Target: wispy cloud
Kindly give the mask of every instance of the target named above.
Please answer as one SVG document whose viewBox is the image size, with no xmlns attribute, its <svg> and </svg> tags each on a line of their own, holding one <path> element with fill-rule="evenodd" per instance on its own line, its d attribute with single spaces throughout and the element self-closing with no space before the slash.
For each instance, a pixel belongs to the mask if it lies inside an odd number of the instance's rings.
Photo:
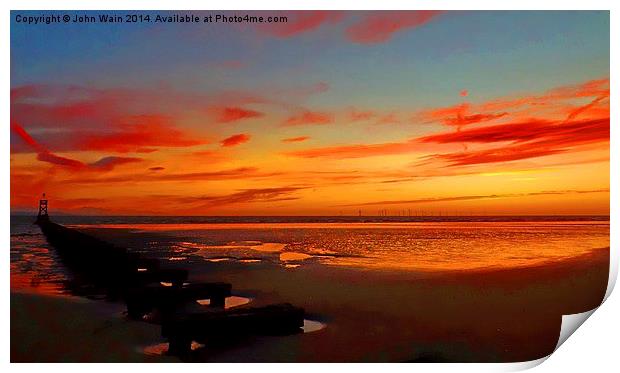
<svg viewBox="0 0 620 373">
<path fill-rule="evenodd" d="M 37 153 L 37 159 L 40 161 L 76 170 L 97 171 L 109 171 L 117 166 L 130 163 L 141 162 L 142 158 L 132 157 L 124 157 L 110 156 L 104 157 L 92 163 L 87 164 L 77 160 L 56 155 L 29 135 L 25 129 L 16 122 L 11 122 L 11 130 L 19 136 L 33 151 Z"/>
<path fill-rule="evenodd" d="M 300 113 L 293 115 L 289 117 L 284 121 L 283 125 L 288 126 L 315 125 L 323 125 L 331 123 L 334 121 L 333 115 L 325 112 L 311 111 L 307 110 Z"/>
<path fill-rule="evenodd" d="M 325 24 L 336 23 L 342 19 L 343 13 L 339 11 L 288 11 L 270 15 L 279 15 L 287 17 L 287 22 L 263 24 L 258 29 L 267 34 L 280 38 L 288 38 L 316 30 Z"/>
<path fill-rule="evenodd" d="M 301 136 L 297 137 L 285 138 L 281 140 L 282 142 L 286 143 L 303 142 L 308 140 L 311 138 L 308 136 Z"/>
<path fill-rule="evenodd" d="M 299 199 L 294 193 L 307 187 L 289 186 L 287 187 L 261 188 L 247 189 L 243 189 L 227 195 L 213 196 L 183 197 L 174 198 L 180 203 L 196 203 L 205 207 L 216 207 L 235 204 L 272 202 L 285 201 Z"/>
<path fill-rule="evenodd" d="M 441 123 L 446 125 L 458 127 L 487 122 L 509 117 L 525 119 L 538 118 L 550 120 L 559 120 L 561 116 L 566 120 L 573 120 L 580 116 L 590 113 L 586 118 L 594 118 L 608 116 L 609 79 L 596 79 L 577 84 L 567 85 L 551 89 L 539 94 L 524 94 L 497 98 L 478 103 L 463 102 L 448 106 L 425 109 L 415 113 L 412 119 L 419 122 L 428 123 Z M 586 103 L 576 105 L 574 103 L 589 99 Z"/>
<path fill-rule="evenodd" d="M 230 147 L 239 145 L 247 142 L 250 140 L 251 136 L 246 134 L 237 134 L 224 139 L 220 142 L 221 146 L 224 147 Z"/>
<path fill-rule="evenodd" d="M 126 184 L 147 183 L 160 181 L 165 182 L 191 182 L 198 181 L 200 182 L 222 180 L 251 179 L 264 179 L 283 175 L 281 172 L 264 172 L 255 167 L 238 167 L 238 168 L 210 171 L 176 173 L 154 172 L 136 173 L 106 176 L 92 177 L 93 176 L 85 177 L 80 176 L 63 179 L 63 182 L 75 184 L 104 184 L 108 185 L 113 184 Z"/>
<path fill-rule="evenodd" d="M 361 144 L 337 146 L 314 148 L 289 152 L 284 153 L 290 156 L 305 158 L 332 158 L 336 159 L 359 158 L 409 153 L 415 150 L 415 141 L 407 141 L 405 142 L 382 143 L 372 144 Z"/>
<path fill-rule="evenodd" d="M 365 44 L 372 44 L 385 42 L 392 38 L 394 34 L 404 30 L 411 29 L 422 26 L 443 13 L 442 11 L 428 10 L 418 10 L 416 11 L 379 11 L 369 13 L 360 20 L 347 28 L 346 35 L 349 40 L 356 43 Z"/>
<path fill-rule="evenodd" d="M 243 120 L 263 117 L 264 113 L 255 110 L 247 109 L 240 107 L 223 107 L 211 109 L 215 115 L 215 121 L 218 123 L 226 123 L 237 122 Z"/>
<path fill-rule="evenodd" d="M 431 155 L 426 158 L 443 161 L 453 166 L 502 162 L 538 157 L 572 151 L 582 145 L 599 143 L 604 144 L 609 141 L 609 118 L 568 122 L 561 121 L 555 122 L 539 120 L 474 128 L 458 131 L 435 134 L 411 139 L 401 142 L 349 145 L 313 148 L 284 153 L 290 156 L 305 158 L 331 158 L 336 159 L 359 158 L 410 153 L 424 149 L 424 144 L 432 143 L 437 144 L 490 144 L 501 143 L 502 145 L 490 149 L 466 150 L 461 152 Z"/>
<path fill-rule="evenodd" d="M 83 168 L 87 165 L 79 161 L 56 155 L 51 152 L 45 147 L 39 143 L 26 132 L 23 127 L 16 122 L 11 122 L 11 130 L 15 133 L 33 150 L 37 153 L 37 159 L 40 161 L 76 169 Z"/>
<path fill-rule="evenodd" d="M 167 116 L 153 115 L 141 115 L 128 118 L 121 122 L 116 127 L 116 131 L 108 134 L 84 134 L 80 141 L 84 150 L 114 151 L 119 153 L 134 152 L 150 152 L 162 147 L 187 147 L 205 144 L 206 141 L 192 136 L 174 127 L 170 124 L 170 120 Z"/>
<path fill-rule="evenodd" d="M 579 151 L 587 147 L 596 146 L 606 148 L 609 141 L 609 83 L 607 79 L 598 79 L 579 84 L 564 86 L 549 90 L 541 94 L 491 100 L 478 104 L 465 103 L 422 111 L 417 116 L 431 122 L 438 122 L 457 128 L 453 131 L 441 132 L 394 142 L 329 146 L 299 150 L 285 153 L 290 156 L 305 158 L 324 158 L 341 159 L 371 157 L 442 150 L 441 146 L 464 147 L 463 151 L 431 154 L 425 157 L 423 163 L 428 164 L 433 161 L 436 166 L 464 166 L 515 161 Z M 533 107 L 531 116 L 526 119 L 513 119 L 513 112 L 498 111 Z M 378 117 L 372 110 L 367 112 L 356 110 L 356 116 L 362 119 Z M 550 107 L 561 107 L 550 119 L 545 111 Z M 568 104 L 572 100 L 581 100 L 591 98 L 587 103 L 576 106 Z M 501 119 L 497 124 L 489 123 Z M 542 115 L 538 119 L 535 114 Z"/>
</svg>

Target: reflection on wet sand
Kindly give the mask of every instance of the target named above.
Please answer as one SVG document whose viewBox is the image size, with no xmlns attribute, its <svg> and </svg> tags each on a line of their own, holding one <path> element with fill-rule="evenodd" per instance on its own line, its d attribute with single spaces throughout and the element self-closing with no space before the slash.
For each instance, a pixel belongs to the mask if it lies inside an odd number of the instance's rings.
<svg viewBox="0 0 620 373">
<path fill-rule="evenodd" d="M 40 233 L 36 234 L 21 234 L 11 235 L 11 257 L 10 270 L 11 276 L 10 280 L 12 289 L 18 289 L 24 291 L 46 294 L 56 295 L 66 293 L 65 285 L 70 278 L 54 252 L 47 246 Z"/>
<path fill-rule="evenodd" d="M 419 271 L 474 270 L 485 268 L 514 268 L 550 263 L 588 253 L 592 250 L 609 246 L 609 222 L 601 218 L 589 220 L 565 217 L 554 221 L 541 221 L 506 217 L 499 221 L 440 221 L 414 222 L 324 222 L 302 223 L 288 222 L 270 223 L 140 224 L 105 224 L 84 226 L 105 236 L 107 232 L 113 231 L 133 236 L 138 232 L 142 235 L 161 238 L 152 248 L 158 248 L 164 254 L 168 246 L 175 257 L 196 257 L 217 261 L 222 258 L 248 263 L 268 262 L 283 265 L 292 264 L 311 265 L 316 264 L 372 268 L 382 270 L 414 270 Z"/>
<path fill-rule="evenodd" d="M 282 252 L 279 257 L 280 261 L 284 262 L 293 261 L 300 261 L 314 257 L 312 255 L 296 252 Z"/>
<path fill-rule="evenodd" d="M 156 356 L 167 355 L 169 348 L 169 343 L 159 343 L 142 348 L 140 351 L 147 355 Z M 205 345 L 192 340 L 191 345 L 191 350 L 196 351 L 201 349 L 205 347 Z"/>
<path fill-rule="evenodd" d="M 197 359 L 220 361 L 402 361 L 428 356 L 446 361 L 510 361 L 535 358 L 550 351 L 557 340 L 558 314 L 583 311 L 599 305 L 607 281 L 608 249 L 593 249 L 609 245 L 609 225 L 599 221 L 595 224 L 574 224 L 563 222 L 554 224 L 500 223 L 489 229 L 451 225 L 449 229 L 432 224 L 423 228 L 391 229 L 277 229 L 166 231 L 136 234 L 125 230 L 89 230 L 99 237 L 162 258 L 183 258 L 194 275 L 191 281 L 224 281 L 233 283 L 239 293 L 252 295 L 256 304 L 285 301 L 304 306 L 316 319 L 329 320 L 329 328 L 314 320 L 305 320 L 303 331 L 320 331 L 310 336 L 300 334 L 281 339 L 269 337 L 212 353 L 209 343 Z M 12 289 L 17 285 L 41 287 L 54 276 L 35 276 L 49 269 L 53 273 L 58 263 L 39 236 L 38 241 L 22 246 L 12 239 L 11 256 Z M 54 326 L 51 330 L 63 330 L 63 325 L 55 326 L 41 307 L 26 307 L 23 320 Z M 128 344 L 129 349 L 159 341 L 159 331 L 153 337 Z M 132 325 L 114 315 L 115 320 L 133 336 Z M 149 346 L 146 351 L 165 351 L 166 346 Z M 73 307 L 66 307 L 60 315 L 70 315 Z M 431 268 L 433 273 L 420 272 L 419 268 Z M 445 268 L 462 270 L 448 273 L 442 272 Z M 355 350 L 340 348 L 355 343 Z M 189 307 L 204 307 L 193 301 Z M 239 260 L 251 261 L 246 265 L 239 265 Z M 481 265 L 488 272 L 478 272 Z M 56 351 L 66 355 L 70 350 Z M 58 332 L 45 332 L 51 337 Z M 28 333 L 19 338 L 32 338 Z M 86 336 L 85 341 L 97 345 Z"/>
</svg>

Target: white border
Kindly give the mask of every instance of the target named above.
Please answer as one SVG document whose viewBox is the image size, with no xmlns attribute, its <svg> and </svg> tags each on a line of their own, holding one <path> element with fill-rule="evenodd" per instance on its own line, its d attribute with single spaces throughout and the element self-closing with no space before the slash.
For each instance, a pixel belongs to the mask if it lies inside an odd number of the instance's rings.
<svg viewBox="0 0 620 373">
<path fill-rule="evenodd" d="M 0 7 L 4 10 L 0 29 L 2 44 L 2 79 L 5 87 L 1 92 L 1 111 L 5 125 L 5 134 L 0 140 L 4 154 L 0 166 L 5 177 L 0 196 L 0 210 L 4 211 L 0 228 L 5 244 L 3 249 L 5 297 L 8 297 L 9 277 L 10 195 L 8 190 L 10 171 L 8 124 L 9 119 L 10 53 L 8 46 L 10 39 L 9 9 L 16 9 L 191 9 L 227 9 L 234 10 L 271 9 L 282 10 L 305 9 L 439 9 L 472 10 L 611 10 L 611 87 L 612 91 L 611 110 L 612 115 L 611 136 L 611 170 L 618 170 L 618 132 L 615 126 L 618 107 L 618 89 L 615 71 L 618 65 L 618 27 L 620 2 L 608 0 L 571 1 L 545 0 L 495 1 L 473 0 L 418 0 L 414 2 L 399 0 L 370 1 L 366 0 L 324 0 L 304 1 L 264 0 L 259 2 L 247 0 L 231 0 L 221 3 L 192 0 L 95 1 L 61 0 L 18 0 L 0 1 Z M 620 312 L 620 301 L 616 295 L 608 299 L 592 317 L 586 328 L 579 328 L 576 336 L 569 340 L 538 369 L 549 372 L 557 371 L 609 370 L 618 363 L 616 359 Z M 392 371 L 461 371 L 501 371 L 526 369 L 537 365 L 546 359 L 531 362 L 512 364 L 417 364 L 413 366 L 406 364 L 339 364 L 300 364 L 293 366 L 286 364 L 264 364 L 248 366 L 243 364 L 220 364 L 215 369 L 229 371 L 251 370 L 282 372 L 294 369 L 299 372 L 314 372 L 318 369 L 334 370 L 343 368 L 364 372 L 386 369 Z M 611 262 L 610 278 L 606 299 L 610 294 L 618 274 L 618 195 L 618 172 L 611 172 Z M 52 372 L 82 371 L 85 367 L 80 364 L 58 364 L 52 365 L 14 364 L 9 367 L 15 371 L 24 371 L 39 367 Z M 10 361 L 9 353 L 10 305 L 6 298 L 2 305 L 1 325 L 5 331 L 1 344 L 5 365 Z M 201 364 L 185 364 L 182 369 L 196 371 L 214 367 Z M 98 364 L 90 364 L 87 369 L 99 372 L 108 371 L 109 366 Z M 148 370 L 162 371 L 171 368 L 165 364 L 149 365 Z M 123 364 L 122 369 L 136 369 L 135 365 Z"/>
</svg>

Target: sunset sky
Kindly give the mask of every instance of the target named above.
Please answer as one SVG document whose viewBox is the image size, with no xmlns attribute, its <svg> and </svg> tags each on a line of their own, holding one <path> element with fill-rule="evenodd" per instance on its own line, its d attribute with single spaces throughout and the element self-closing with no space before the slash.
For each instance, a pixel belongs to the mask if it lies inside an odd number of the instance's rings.
<svg viewBox="0 0 620 373">
<path fill-rule="evenodd" d="M 329 215 L 409 211 L 413 214 L 609 214 L 609 12 L 447 12 L 425 11 L 393 12 L 308 12 L 260 12 L 263 16 L 287 15 L 288 24 L 79 24 L 26 25 L 11 21 L 11 204 L 13 212 L 34 210 L 40 194 L 46 192 L 50 200 L 50 213 L 144 215 Z"/>
</svg>

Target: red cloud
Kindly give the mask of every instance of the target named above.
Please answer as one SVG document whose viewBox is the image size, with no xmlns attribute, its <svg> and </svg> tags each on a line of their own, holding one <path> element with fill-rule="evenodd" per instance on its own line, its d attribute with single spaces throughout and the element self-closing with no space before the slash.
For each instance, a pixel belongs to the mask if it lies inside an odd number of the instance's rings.
<svg viewBox="0 0 620 373">
<path fill-rule="evenodd" d="M 40 161 L 62 166 L 73 168 L 81 168 L 85 167 L 85 164 L 79 161 L 59 156 L 52 153 L 45 147 L 32 138 L 17 122 L 11 122 L 11 129 L 29 146 L 37 153 L 37 159 Z"/>
<path fill-rule="evenodd" d="M 246 134 L 238 134 L 229 137 L 225 139 L 220 142 L 221 146 L 226 147 L 236 146 L 237 145 L 248 142 L 250 140 L 250 136 Z"/>
<path fill-rule="evenodd" d="M 609 81 L 608 77 L 603 79 L 597 79 L 588 81 L 580 84 L 561 86 L 547 91 L 545 95 L 540 98 L 562 99 L 580 97 L 586 97 L 603 96 L 608 97 L 610 93 Z"/>
<path fill-rule="evenodd" d="M 22 126 L 15 122 L 11 122 L 11 130 L 15 133 L 33 150 L 37 153 L 37 159 L 40 161 L 77 170 L 102 171 L 108 171 L 119 165 L 143 161 L 139 158 L 127 157 L 117 157 L 111 156 L 102 158 L 95 162 L 88 164 L 72 159 L 56 155 L 50 151 L 44 146 L 38 142 L 28 134 Z"/>
<path fill-rule="evenodd" d="M 542 120 L 532 120 L 524 122 L 512 123 L 468 129 L 456 132 L 441 133 L 419 138 L 420 142 L 449 143 L 487 143 L 512 141 L 521 142 L 545 139 L 563 140 L 574 143 L 580 143 L 591 140 L 609 140 L 609 118 L 568 122 L 553 122 Z"/>
<path fill-rule="evenodd" d="M 29 146 L 38 153 L 47 151 L 47 149 L 40 144 L 29 135 L 19 124 L 15 122 L 11 122 L 11 129 L 15 133 Z"/>
<path fill-rule="evenodd" d="M 11 89 L 11 118 L 26 125 L 32 130 L 47 129 L 45 144 L 56 151 L 86 150 L 148 153 L 157 151 L 159 147 L 184 147 L 208 143 L 201 135 L 178 127 L 175 118 L 182 118 L 188 113 L 205 110 L 205 104 L 217 122 L 227 123 L 261 117 L 264 113 L 243 107 L 250 104 L 266 104 L 289 108 L 294 100 L 294 107 L 310 95 L 326 91 L 330 87 L 325 81 L 305 86 L 282 88 L 267 87 L 259 94 L 241 91 L 227 91 L 211 94 L 185 93 L 162 88 L 150 90 L 135 90 L 115 88 L 103 89 L 66 85 L 47 85 L 41 84 L 16 87 Z M 12 145 L 12 152 L 28 151 L 22 143 Z"/>
<path fill-rule="evenodd" d="M 172 115 L 145 112 L 147 107 L 168 108 L 175 114 L 179 111 L 174 110 L 170 102 L 189 108 L 198 108 L 204 105 L 203 101 L 195 97 L 170 92 L 111 89 L 104 90 L 74 86 L 35 85 L 12 88 L 11 115 L 16 121 L 27 124 L 31 128 L 52 128 L 46 135 L 46 144 L 58 151 L 75 150 L 106 150 L 125 152 L 153 152 L 159 146 L 188 146 L 206 143 L 204 141 L 175 127 Z"/>
<path fill-rule="evenodd" d="M 307 140 L 311 138 L 308 136 L 301 136 L 299 137 L 295 137 L 282 139 L 281 141 L 287 143 L 298 142 L 302 142 Z"/>
<path fill-rule="evenodd" d="M 418 139 L 422 142 L 449 143 L 486 143 L 511 142 L 507 145 L 495 148 L 435 155 L 430 158 L 446 161 L 451 166 L 458 166 L 502 162 L 533 158 L 571 151 L 576 147 L 594 143 L 604 143 L 609 141 L 610 132 L 609 125 L 609 118 L 569 122 L 558 122 L 536 121 L 486 127 L 458 132 L 433 135 Z"/>
<path fill-rule="evenodd" d="M 530 111 L 539 108 L 543 108 L 553 105 L 559 105 L 569 100 L 582 99 L 592 97 L 603 97 L 608 98 L 610 93 L 609 86 L 609 79 L 602 79 L 592 80 L 579 84 L 562 86 L 547 91 L 539 95 L 529 95 L 517 97 L 509 97 L 492 100 L 476 105 L 478 110 L 484 111 L 509 110 L 513 110 L 521 108 L 525 108 Z"/>
<path fill-rule="evenodd" d="M 407 29 L 415 28 L 425 24 L 442 13 L 442 11 L 426 10 L 419 10 L 417 11 L 376 11 L 368 14 L 363 19 L 347 28 L 346 33 L 347 37 L 352 41 L 356 43 L 369 44 L 384 42 L 390 39 L 394 33 Z"/>
<path fill-rule="evenodd" d="M 305 111 L 299 114 L 291 116 L 285 120 L 284 124 L 285 126 L 310 125 L 321 125 L 328 124 L 333 122 L 333 116 L 330 114 L 322 112 Z"/>
<path fill-rule="evenodd" d="M 440 154 L 430 157 L 432 158 L 448 162 L 450 166 L 460 166 L 513 161 L 518 160 L 541 157 L 565 152 L 565 149 L 557 148 L 550 148 L 542 147 L 537 144 L 523 144 L 476 151 L 471 151 L 458 153 Z"/>
<path fill-rule="evenodd" d="M 490 121 L 501 118 L 509 114 L 504 112 L 502 113 L 483 113 L 468 115 L 458 115 L 453 118 L 445 118 L 444 121 L 445 124 L 459 127 L 461 126 L 478 123 Z"/>
<path fill-rule="evenodd" d="M 466 125 L 491 121 L 508 116 L 515 118 L 547 118 L 551 120 L 555 120 L 564 115 L 568 121 L 585 116 L 591 119 L 609 117 L 609 79 L 597 79 L 578 84 L 559 87 L 547 91 L 541 94 L 537 94 L 514 97 L 499 98 L 476 104 L 468 103 L 463 103 L 451 106 L 435 108 L 417 113 L 414 119 L 432 123 L 437 122 L 452 126 L 460 127 Z M 590 98 L 589 102 L 584 102 L 586 98 Z"/>
<path fill-rule="evenodd" d="M 486 112 L 470 114 L 472 104 L 466 103 L 431 110 L 420 113 L 420 117 L 458 127 L 458 131 L 434 134 L 401 142 L 370 144 L 359 144 L 309 149 L 287 153 L 289 155 L 307 158 L 317 158 L 321 157 L 340 159 L 390 155 L 408 153 L 421 150 L 424 144 L 446 144 L 463 145 L 467 148 L 467 144 L 480 144 L 486 148 L 446 154 L 437 154 L 429 157 L 431 161 L 436 160 L 455 166 L 503 162 L 532 158 L 579 150 L 590 144 L 605 144 L 609 142 L 609 79 L 599 79 L 580 84 L 560 87 L 548 91 L 541 95 L 532 95 L 507 99 L 494 100 L 473 106 L 480 111 L 513 109 L 521 107 L 536 108 L 560 107 L 562 110 L 554 112 L 555 119 L 531 119 L 462 130 L 461 126 L 476 123 L 487 122 L 510 115 L 506 112 Z M 582 100 L 589 97 L 594 97 L 591 101 L 576 107 L 565 102 L 571 100 Z M 589 113 L 585 119 L 575 120 L 585 113 Z M 489 149 L 488 145 L 502 143 L 501 147 L 497 146 Z"/>
<path fill-rule="evenodd" d="M 417 117 L 426 122 L 440 122 L 447 125 L 459 127 L 472 124 L 486 122 L 501 118 L 509 114 L 507 112 L 495 113 L 481 113 L 469 114 L 472 105 L 466 103 L 419 112 Z"/>
<path fill-rule="evenodd" d="M 116 130 L 109 134 L 84 134 L 80 147 L 85 150 L 101 150 L 114 151 L 122 153 L 135 151 L 140 152 L 149 152 L 153 151 L 153 147 L 184 147 L 204 144 L 205 141 L 191 137 L 180 130 L 175 128 L 170 124 L 170 120 L 167 116 L 155 115 L 141 115 L 127 118 L 116 126 Z"/>
<path fill-rule="evenodd" d="M 286 153 L 292 156 L 307 158 L 334 158 L 338 159 L 355 158 L 401 154 L 419 151 L 422 145 L 426 143 L 445 144 L 459 144 L 476 143 L 480 144 L 509 143 L 498 148 L 434 155 L 429 158 L 447 162 L 453 166 L 510 161 L 537 157 L 569 151 L 576 147 L 594 143 L 604 143 L 609 141 L 609 118 L 601 119 L 568 122 L 560 121 L 552 122 L 540 120 L 491 126 L 437 134 L 409 140 L 403 142 L 368 144 L 361 144 L 310 149 Z"/>
<path fill-rule="evenodd" d="M 254 118 L 258 118 L 264 116 L 264 114 L 260 112 L 254 110 L 246 109 L 239 107 L 225 107 L 221 108 L 215 109 L 216 115 L 216 122 L 221 123 L 227 123 L 234 122 L 246 119 Z"/>
<path fill-rule="evenodd" d="M 339 22 L 342 18 L 342 12 L 336 11 L 291 11 L 280 14 L 287 17 L 287 22 L 277 23 L 272 23 L 261 26 L 262 31 L 268 34 L 281 38 L 288 38 L 317 29 L 327 23 L 334 23 Z"/>
<path fill-rule="evenodd" d="M 591 102 L 577 108 L 569 112 L 568 116 L 567 116 L 566 120 L 569 121 L 574 119 L 583 113 L 590 110 L 595 107 L 602 101 L 608 98 L 610 96 L 599 96 L 591 101 Z"/>
<path fill-rule="evenodd" d="M 461 97 L 465 97 L 469 95 L 469 94 L 468 90 L 464 89 L 465 90 L 461 90 L 459 94 L 460 94 Z"/>
</svg>

